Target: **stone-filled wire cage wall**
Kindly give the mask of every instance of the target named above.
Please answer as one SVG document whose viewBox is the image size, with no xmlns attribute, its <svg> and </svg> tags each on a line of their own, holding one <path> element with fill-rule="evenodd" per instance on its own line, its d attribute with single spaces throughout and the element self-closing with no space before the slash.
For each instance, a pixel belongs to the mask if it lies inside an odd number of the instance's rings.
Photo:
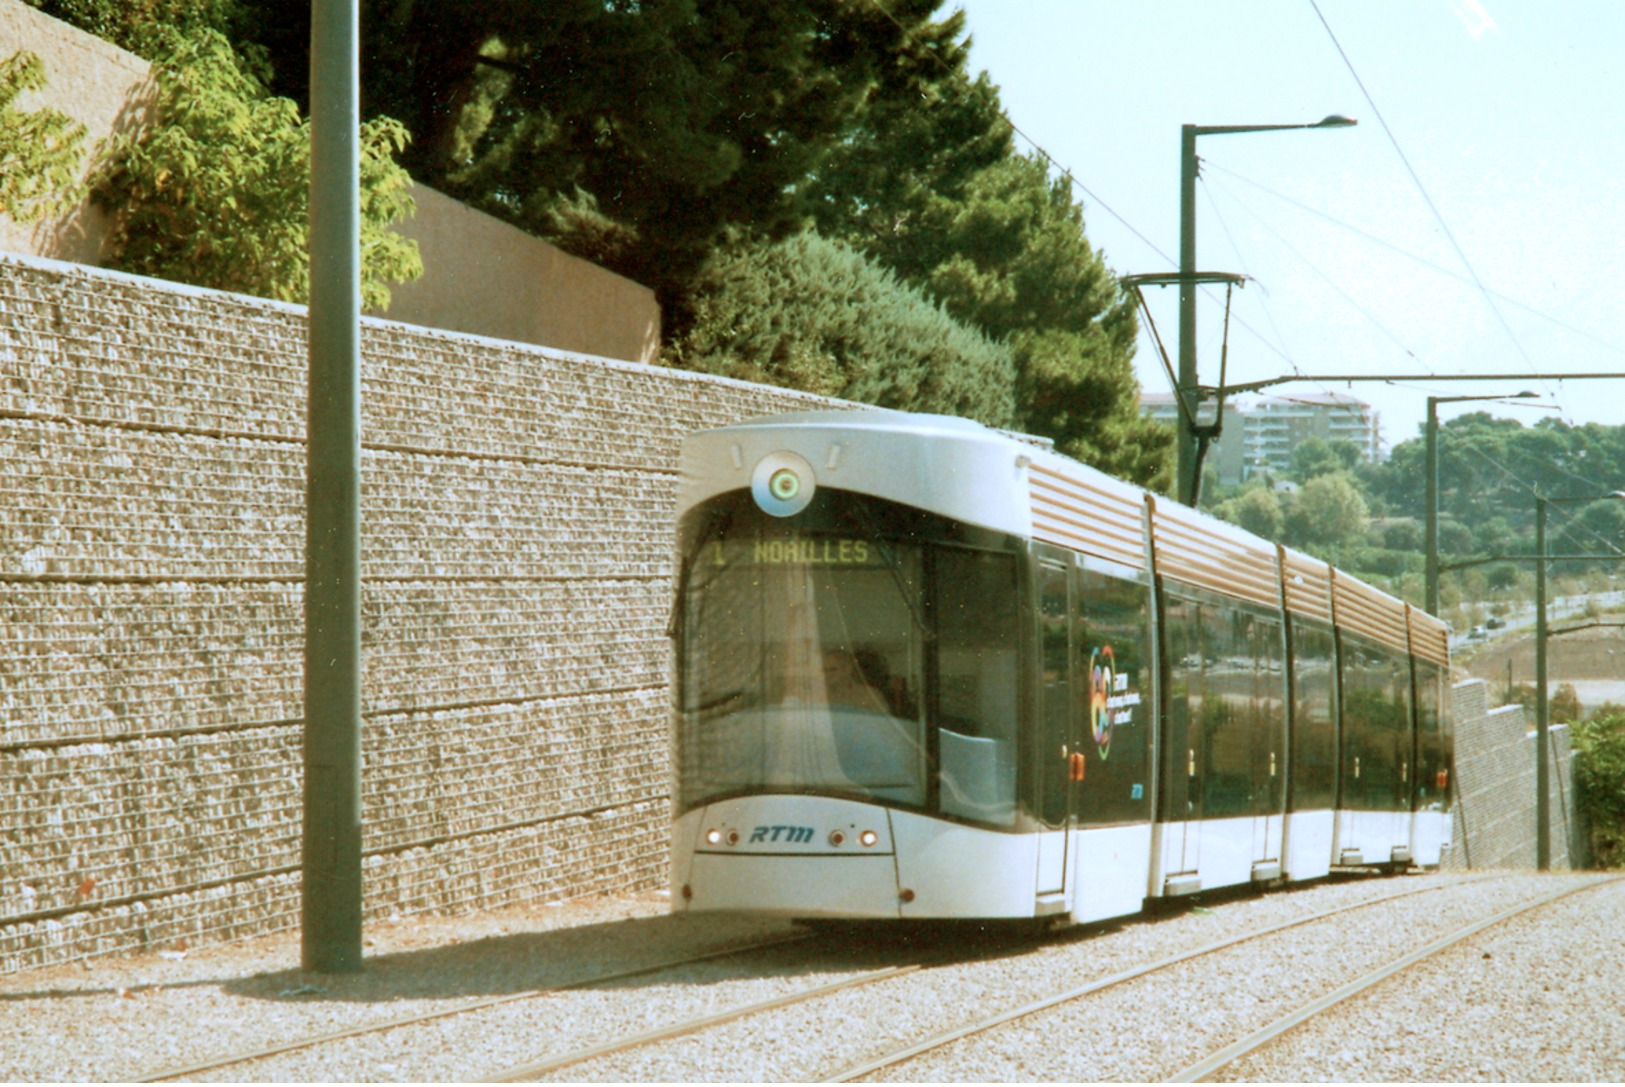
<svg viewBox="0 0 1625 1087">
<path fill-rule="evenodd" d="M 0 870 L 0 973 L 111 952 L 271 932 L 298 924 L 302 760 L 305 324 L 303 308 L 41 260 L 0 256 Z M 789 391 L 367 319 L 362 364 L 363 749 L 365 906 L 368 916 L 473 908 L 659 886 L 664 880 L 669 810 L 667 627 L 678 441 L 687 430 L 830 402 Z"/>
</svg>

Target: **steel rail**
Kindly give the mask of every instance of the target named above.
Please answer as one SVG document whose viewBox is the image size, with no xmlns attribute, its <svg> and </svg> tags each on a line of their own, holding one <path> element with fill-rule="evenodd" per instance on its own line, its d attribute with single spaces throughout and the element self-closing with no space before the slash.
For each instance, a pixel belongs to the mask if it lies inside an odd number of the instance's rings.
<svg viewBox="0 0 1625 1087">
<path fill-rule="evenodd" d="M 1286 921 L 1252 932 L 1218 941 L 1139 967 L 1132 968 L 1067 991 L 1049 996 L 943 1032 L 823 1079 L 818 1082 L 847 1082 L 913 1058 L 929 1051 L 1004 1024 L 1242 943 L 1354 910 L 1381 904 L 1408 896 L 1453 888 L 1461 884 L 1502 877 L 1482 876 L 1449 884 L 1443 887 L 1432 886 L 1393 893 Z"/>
<path fill-rule="evenodd" d="M 554 993 L 632 978 L 739 954 L 767 950 L 812 939 L 814 934 L 796 934 L 787 937 L 724 949 L 696 956 L 667 960 L 648 965 L 520 992 L 474 999 L 428 1012 L 403 1015 L 317 1035 L 304 1036 L 252 1050 L 223 1056 L 183 1066 L 172 1067 L 132 1080 L 138 1083 L 159 1082 L 197 1074 L 333 1042 L 463 1014 L 494 1006 L 542 997 Z"/>
<path fill-rule="evenodd" d="M 1455 933 L 1437 940 L 1348 983 L 1191 1065 L 1163 1081 L 1169 1083 L 1201 1082 L 1220 1069 L 1265 1046 L 1303 1023 L 1352 997 L 1489 928 L 1572 895 L 1624 879 L 1625 875 L 1590 881 L 1580 886 L 1549 893 L 1535 900 L 1514 906 L 1487 919 L 1469 924 Z"/>
<path fill-rule="evenodd" d="M 510 1068 L 483 1078 L 478 1082 L 513 1082 L 531 1079 L 553 1071 L 599 1057 L 613 1054 L 651 1043 L 681 1036 L 757 1014 L 801 1003 L 842 990 L 879 982 L 916 972 L 924 968 L 919 962 L 879 970 L 688 1021 Z"/>
</svg>

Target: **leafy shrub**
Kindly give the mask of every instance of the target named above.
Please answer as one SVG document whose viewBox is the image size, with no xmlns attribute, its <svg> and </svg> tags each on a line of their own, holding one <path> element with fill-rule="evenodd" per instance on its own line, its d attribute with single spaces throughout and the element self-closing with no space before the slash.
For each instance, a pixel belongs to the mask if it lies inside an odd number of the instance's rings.
<svg viewBox="0 0 1625 1087">
<path fill-rule="evenodd" d="M 1589 832 L 1591 861 L 1594 866 L 1606 868 L 1625 868 L 1625 710 L 1616 706 L 1603 708 L 1614 712 L 1601 712 L 1573 726 L 1574 768 L 1578 803 Z"/>
<path fill-rule="evenodd" d="M 807 231 L 777 243 L 736 239 L 716 251 L 699 276 L 690 328 L 671 352 L 670 361 L 688 368 L 896 409 L 962 415 L 996 426 L 1010 426 L 1014 418 L 1015 365 L 1009 348 L 950 318 L 940 307 L 848 247 Z"/>
<path fill-rule="evenodd" d="M 1214 511 L 1219 517 L 1263 538 L 1274 541 L 1280 540 L 1283 534 L 1285 521 L 1279 496 L 1269 487 L 1255 487 L 1221 503 Z"/>
<path fill-rule="evenodd" d="M 219 33 L 207 29 L 186 37 L 171 33 L 153 65 L 159 92 L 154 119 L 132 135 L 115 138 L 95 179 L 97 200 L 113 215 L 114 265 L 130 272 L 283 300 L 304 301 L 310 288 L 307 249 L 310 132 L 292 100 L 270 96 Z M 387 228 L 413 211 L 408 174 L 392 159 L 409 138 L 401 124 L 386 118 L 367 122 L 361 130 L 362 295 L 367 309 L 384 309 L 390 300 L 387 283 L 415 280 L 423 270 L 416 244 Z"/>
<path fill-rule="evenodd" d="M 41 89 L 46 83 L 44 64 L 36 54 L 21 50 L 0 63 L 0 213 L 24 224 L 59 212 L 81 200 L 85 189 L 78 179 L 85 127 L 55 109 L 18 110 L 13 103 L 20 94 Z"/>
</svg>

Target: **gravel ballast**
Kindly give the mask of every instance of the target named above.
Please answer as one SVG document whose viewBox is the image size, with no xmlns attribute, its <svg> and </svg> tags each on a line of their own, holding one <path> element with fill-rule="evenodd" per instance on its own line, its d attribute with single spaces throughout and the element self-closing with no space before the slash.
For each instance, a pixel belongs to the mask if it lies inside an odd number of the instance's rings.
<svg viewBox="0 0 1625 1087">
<path fill-rule="evenodd" d="M 1400 890 L 1425 891 L 1240 945 L 945 1046 L 871 1077 L 889 1081 L 1141 1081 L 1166 1076 L 1368 970 L 1509 906 L 1595 876 L 1500 874 L 1464 885 L 1450 875 L 1335 881 L 1259 896 L 1205 897 L 1191 910 L 1062 932 L 1043 942 L 957 930 L 946 939 L 895 931 L 827 935 L 651 975 L 520 1000 L 199 1074 L 209 1081 L 461 1080 L 911 960 L 911 953 L 951 948 L 979 955 L 558 1071 L 559 1081 L 804 1081 L 834 1074 L 926 1036 L 1224 938 Z M 323 976 L 300 971 L 297 935 L 63 967 L 0 978 L 0 1076 L 12 1081 L 133 1079 L 226 1053 L 544 987 L 617 969 L 751 944 L 798 931 L 781 922 L 669 917 L 662 895 L 601 899 L 470 917 L 395 922 L 369 927 L 368 968 L 358 976 Z M 1616 951 L 1625 923 L 1625 882 L 1591 889 L 1491 929 L 1355 998 L 1221 1073 L 1221 1077 L 1261 1080 L 1618 1080 L 1625 1071 L 1625 970 Z"/>
</svg>

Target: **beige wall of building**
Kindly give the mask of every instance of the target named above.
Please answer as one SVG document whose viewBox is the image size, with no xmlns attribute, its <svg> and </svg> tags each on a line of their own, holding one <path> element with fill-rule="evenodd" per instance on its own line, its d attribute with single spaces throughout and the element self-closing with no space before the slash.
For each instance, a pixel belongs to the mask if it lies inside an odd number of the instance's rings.
<svg viewBox="0 0 1625 1087">
<path fill-rule="evenodd" d="M 149 65 L 137 56 L 47 16 L 16 0 L 0 0 L 0 60 L 25 49 L 38 55 L 44 63 L 47 82 L 43 90 L 22 94 L 13 106 L 26 111 L 50 106 L 84 124 L 88 132 L 84 143 L 86 172 L 99 141 L 128 130 L 138 119 L 143 104 L 150 100 Z M 25 225 L 0 215 L 0 250 L 94 265 L 102 264 L 106 216 L 88 202 L 59 217 Z"/>
<path fill-rule="evenodd" d="M 653 363 L 658 350 L 661 317 L 653 292 L 423 186 L 414 186 L 418 214 L 399 228 L 419 243 L 426 273 L 418 282 L 395 287 L 387 318 L 411 324 L 540 345 L 586 355 Z M 23 49 L 38 54 L 45 63 L 47 86 L 15 103 L 22 110 L 51 106 L 85 124 L 87 153 L 108 136 L 130 130 L 151 97 L 150 66 L 141 58 L 40 13 L 17 0 L 0 0 L 0 59 Z M 0 250 L 98 266 L 105 264 L 106 216 L 88 202 L 59 218 L 26 226 L 0 216 Z"/>
<path fill-rule="evenodd" d="M 418 282 L 392 287 L 391 307 L 382 316 L 416 325 L 537 344 L 578 353 L 653 363 L 659 348 L 660 312 L 651 290 L 576 257 L 419 183 L 411 189 L 418 213 L 399 226 L 400 233 L 417 241 L 426 271 Z"/>
</svg>

